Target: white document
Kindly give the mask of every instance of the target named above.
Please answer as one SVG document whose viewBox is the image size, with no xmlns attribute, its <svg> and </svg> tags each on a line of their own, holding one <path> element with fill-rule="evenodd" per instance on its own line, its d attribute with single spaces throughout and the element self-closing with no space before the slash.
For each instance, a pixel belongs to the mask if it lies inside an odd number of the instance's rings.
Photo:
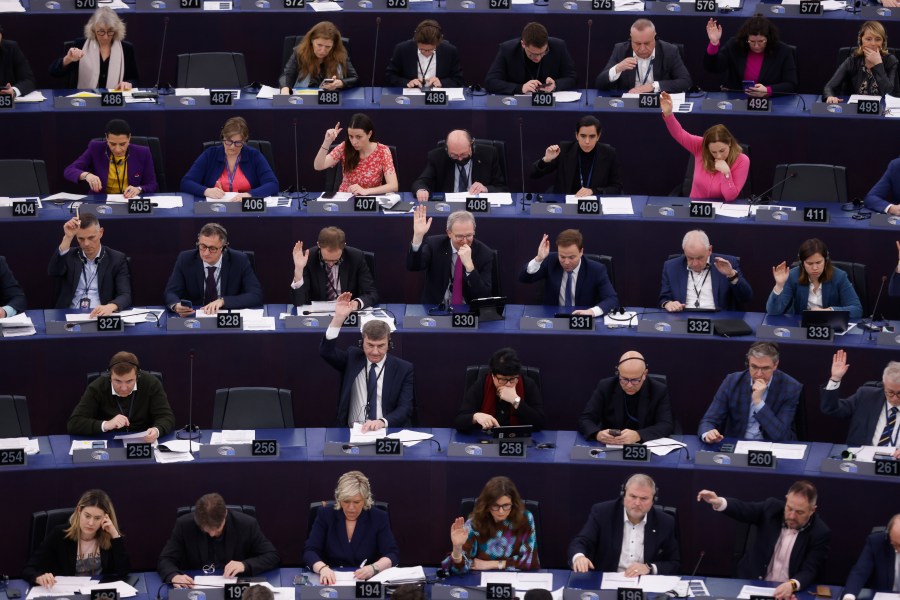
<svg viewBox="0 0 900 600">
<path fill-rule="evenodd" d="M 376 575 L 369 579 L 369 581 L 386 583 L 387 582 L 394 584 L 400 583 L 424 582 L 426 577 L 422 566 L 401 568 L 399 567 L 392 567 L 380 572 Z"/>
<path fill-rule="evenodd" d="M 747 454 L 749 450 L 754 450 L 771 451 L 776 458 L 786 460 L 791 460 L 802 459 L 805 453 L 806 445 L 802 444 L 783 444 L 764 441 L 746 440 L 737 441 L 734 452 L 736 454 Z"/>
<path fill-rule="evenodd" d="M 361 430 L 362 424 L 358 423 L 354 423 L 353 427 L 350 430 L 350 444 L 374 444 L 376 439 L 385 438 L 387 434 L 386 428 L 374 431 L 362 432 Z"/>
<path fill-rule="evenodd" d="M 202 444 L 196 441 L 192 442 L 189 440 L 174 439 L 160 445 L 169 449 L 173 453 L 183 453 L 188 454 L 192 451 L 197 452 Z"/>
<path fill-rule="evenodd" d="M 861 100 L 869 100 L 881 102 L 882 97 L 877 95 L 852 94 L 846 103 L 851 104 L 857 103 Z"/>
<path fill-rule="evenodd" d="M 493 193 L 488 192 L 477 194 L 469 194 L 465 192 L 447 192 L 445 195 L 445 202 L 464 202 L 468 197 L 487 198 L 492 206 L 512 205 L 512 195 L 509 193 L 501 193 L 497 192 Z"/>
<path fill-rule="evenodd" d="M 277 207 L 290 207 L 291 203 L 290 198 L 283 197 L 279 196 L 269 196 L 264 198 L 265 203 L 266 207 L 270 208 Z"/>
<path fill-rule="evenodd" d="M 842 0 L 822 0 L 822 10 L 827 12 L 830 11 L 843 10 L 846 6 L 846 2 Z M 782 5 L 800 5 L 800 0 L 782 0 Z"/>
<path fill-rule="evenodd" d="M 328 12 L 343 11 L 341 5 L 336 2 L 332 1 L 316 1 L 307 5 L 311 6 L 314 12 Z"/>
<path fill-rule="evenodd" d="M 34 586 L 29 592 L 27 596 L 27 600 L 34 598 L 45 596 L 61 596 L 77 594 L 83 586 L 89 586 L 91 583 L 91 578 L 87 576 L 55 576 L 56 583 L 51 589 L 43 586 Z"/>
<path fill-rule="evenodd" d="M 554 91 L 553 94 L 555 102 L 560 103 L 570 103 L 579 101 L 582 97 L 582 92 L 578 91 Z"/>
<path fill-rule="evenodd" d="M 507 583 L 513 585 L 517 591 L 526 591 L 532 589 L 545 589 L 550 590 L 552 587 L 552 573 L 518 572 L 501 571 L 497 572 L 483 572 L 481 575 L 481 581 L 479 585 L 483 587 L 490 583 Z"/>
<path fill-rule="evenodd" d="M 756 208 L 756 206 L 751 207 L 747 205 L 733 204 L 727 203 L 716 209 L 716 215 L 719 216 L 731 218 L 748 218 L 752 213 L 750 208 Z"/>
<path fill-rule="evenodd" d="M 681 576 L 645 575 L 640 577 L 638 586 L 647 593 L 656 593 L 663 594 L 668 591 L 673 590 L 681 581 Z"/>
<path fill-rule="evenodd" d="M 881 446 L 870 446 L 869 445 L 860 447 L 856 453 L 856 461 L 867 462 L 874 462 L 876 455 L 880 458 L 887 458 L 891 457 L 896 448 Z"/>
<path fill-rule="evenodd" d="M 30 439 L 26 437 L 19 437 L 15 438 L 0 438 L 0 449 L 24 449 L 26 454 L 31 455 L 39 454 L 39 443 L 37 439 Z"/>
<path fill-rule="evenodd" d="M 257 94 L 257 99 L 272 99 L 276 95 L 280 95 L 280 88 L 277 88 L 266 85 L 262 85 L 260 89 Z"/>
<path fill-rule="evenodd" d="M 21 96 L 16 99 L 16 102 L 35 103 L 46 101 L 47 99 L 40 90 L 35 90 L 28 94 Z M 7 4 L 18 4 L 18 2 L 16 1 Z"/>
<path fill-rule="evenodd" d="M 567 194 L 565 197 L 565 204 L 577 204 L 579 200 L 597 200 L 597 196 L 593 195 L 583 196 L 579 197 L 574 194 Z"/>
<path fill-rule="evenodd" d="M 108 583 L 93 582 L 89 585 L 81 588 L 82 594 L 90 595 L 91 591 L 95 589 L 104 589 L 104 590 L 113 588 L 117 590 L 121 598 L 127 598 L 136 596 L 138 594 L 138 590 L 130 585 L 123 581 L 113 581 Z"/>
<path fill-rule="evenodd" d="M 248 318 L 243 320 L 243 331 L 275 331 L 275 317 L 260 317 L 258 318 Z"/>
<path fill-rule="evenodd" d="M 509 584 L 515 586 L 517 582 L 517 573 L 508 571 L 490 571 L 488 572 L 482 572 L 479 586 L 484 587 L 489 583 L 494 583 Z"/>
<path fill-rule="evenodd" d="M 18 0 L 2 0 L 0 3 L 0 13 L 24 13 L 25 9 L 22 5 Z"/>
<path fill-rule="evenodd" d="M 26 313 L 19 313 L 13 317 L 7 317 L 0 320 L 0 329 L 2 329 L 3 337 L 18 337 L 31 335 L 35 335 L 36 333 L 32 320 Z"/>
<path fill-rule="evenodd" d="M 256 319 L 264 317 L 264 313 L 265 309 L 240 309 L 238 310 L 222 310 L 218 311 L 218 314 L 240 314 L 244 320 L 251 319 Z M 207 314 L 200 310 L 196 310 L 196 318 L 215 318 L 217 313 Z"/>
<path fill-rule="evenodd" d="M 638 577 L 626 577 L 623 573 L 613 572 L 604 572 L 602 578 L 600 589 L 616 589 L 623 587 L 633 588 L 638 587 Z"/>
<path fill-rule="evenodd" d="M 408 447 L 413 446 L 424 440 L 432 439 L 434 436 L 431 434 L 413 431 L 404 429 L 400 431 L 389 434 L 385 437 L 392 439 L 397 439 L 401 441 L 403 445 Z"/>
<path fill-rule="evenodd" d="M 154 456 L 157 463 L 164 464 L 182 462 L 187 462 L 195 460 L 194 456 L 187 452 L 161 452 L 158 448 L 154 448 Z"/>
<path fill-rule="evenodd" d="M 448 101 L 465 101 L 464 88 L 435 88 L 435 89 L 446 92 Z M 404 88 L 402 94 L 406 96 L 416 96 L 423 95 L 426 93 L 420 88 Z"/>
<path fill-rule="evenodd" d="M 751 595 L 758 595 L 771 597 L 775 588 L 767 587 L 744 585 L 737 597 L 740 599 L 749 600 Z"/>
<path fill-rule="evenodd" d="M 134 432 L 121 434 L 114 436 L 114 440 L 122 440 L 124 444 L 139 442 L 142 442 L 142 438 L 144 438 L 146 434 L 146 430 L 141 432 Z M 156 442 L 152 443 L 155 447 Z"/>
<path fill-rule="evenodd" d="M 887 592 L 876 592 L 874 595 L 873 600 L 898 600 L 898 593 L 894 592 L 891 593 Z"/>
<path fill-rule="evenodd" d="M 889 95 L 885 95 L 884 98 L 885 104 L 887 108 L 900 108 L 900 97 Z"/>
<path fill-rule="evenodd" d="M 209 89 L 205 88 L 175 88 L 175 96 L 209 96 Z"/>
<path fill-rule="evenodd" d="M 671 101 L 672 99 L 673 106 L 677 106 L 680 104 L 685 103 L 686 95 L 683 91 L 682 93 L 670 93 Z M 636 93 L 624 93 L 621 98 L 639 98 L 640 94 Z"/>
<path fill-rule="evenodd" d="M 57 193 L 52 195 L 51 195 L 44 198 L 44 201 L 74 201 L 83 200 L 87 196 L 82 195 L 67 193 Z"/>
<path fill-rule="evenodd" d="M 206 587 L 223 587 L 227 583 L 237 583 L 237 577 L 229 577 L 210 575 L 199 575 L 194 577 L 195 586 Z"/>
<path fill-rule="evenodd" d="M 324 198 L 324 191 L 322 196 L 318 197 L 316 201 L 333 202 L 342 202 L 350 200 L 353 196 L 353 194 L 346 192 L 336 192 L 332 198 Z M 313 3 L 309 5 L 313 5 L 317 3 Z"/>
<path fill-rule="evenodd" d="M 231 11 L 233 8 L 233 3 L 229 0 L 205 0 L 203 3 L 203 11 Z"/>
<path fill-rule="evenodd" d="M 67 313 L 65 316 L 67 322 L 71 323 L 92 322 L 98 319 L 95 317 L 91 317 L 89 313 Z"/>
<path fill-rule="evenodd" d="M 649 448 L 654 455 L 663 456 L 687 446 L 686 444 L 670 438 L 660 438 L 643 443 L 645 446 Z"/>
<path fill-rule="evenodd" d="M 633 215 L 634 211 L 631 197 L 601 197 L 601 204 L 604 215 L 618 214 L 619 215 Z"/>
<path fill-rule="evenodd" d="M 0 197 L 0 206 L 7 207 L 12 207 L 14 201 L 16 202 L 28 200 L 36 202 L 36 206 L 39 208 L 43 208 L 43 204 L 39 198 L 35 196 L 36 197 Z"/>
<path fill-rule="evenodd" d="M 224 430 L 220 432 L 213 432 L 210 441 L 211 444 L 249 444 L 255 440 L 255 430 Z"/>
<path fill-rule="evenodd" d="M 612 315 L 608 313 L 603 316 L 604 325 L 608 328 L 612 328 L 635 327 L 639 321 L 639 318 L 636 311 L 627 311 L 623 314 L 618 314 Z"/>
<path fill-rule="evenodd" d="M 150 199 L 154 209 L 169 209 L 183 207 L 183 199 L 179 196 L 142 196 L 142 198 Z M 127 200 L 123 194 L 107 194 L 106 204 L 126 204 Z M 233 196 L 234 193 L 227 193 Z"/>
<path fill-rule="evenodd" d="M 70 447 L 69 454 L 71 456 L 73 455 L 73 451 L 77 449 L 107 449 L 107 440 L 73 440 Z M 98 445 L 96 448 L 94 444 Z"/>
<path fill-rule="evenodd" d="M 161 309 L 140 308 L 136 307 L 125 311 L 114 313 L 120 315 L 125 323 L 132 325 L 149 322 L 156 323 L 158 318 L 160 318 L 164 311 Z M 154 314 L 157 318 L 152 318 Z"/>
</svg>

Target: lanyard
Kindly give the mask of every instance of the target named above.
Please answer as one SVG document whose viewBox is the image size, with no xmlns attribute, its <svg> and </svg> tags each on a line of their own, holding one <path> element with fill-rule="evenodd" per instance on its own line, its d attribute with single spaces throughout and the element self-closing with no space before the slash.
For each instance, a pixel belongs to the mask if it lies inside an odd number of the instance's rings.
<svg viewBox="0 0 900 600">
<path fill-rule="evenodd" d="M 579 156 L 579 176 L 580 180 L 581 188 L 589 188 L 592 180 L 592 175 L 594 167 L 594 157 L 588 155 L 591 159 L 591 167 L 587 179 L 584 178 L 583 173 L 583 160 Z"/>
<path fill-rule="evenodd" d="M 129 423 L 131 423 L 131 418 L 134 405 L 134 395 L 135 391 L 133 390 L 128 398 L 129 402 L 129 410 L 127 416 Z M 124 415 L 124 410 L 118 396 L 114 394 L 120 413 Z M 130 431 L 130 424 L 126 429 L 126 431 Z"/>
<path fill-rule="evenodd" d="M 648 78 L 652 72 L 653 64 L 654 60 L 655 59 L 651 58 L 647 69 L 643 77 L 640 82 L 642 85 L 646 83 Z M 638 68 L 638 78 L 640 77 L 640 73 Z"/>
<path fill-rule="evenodd" d="M 113 165 L 116 181 L 118 188 L 117 193 L 124 193 L 126 180 L 127 168 L 127 154 L 121 163 L 112 158 Z M 124 167 L 120 174 L 120 164 Z"/>
<path fill-rule="evenodd" d="M 421 74 L 421 79 L 424 85 L 424 79 L 425 81 L 426 74 L 430 68 L 435 55 L 433 52 L 429 58 L 427 63 L 424 69 L 422 68 L 421 63 L 418 56 L 416 57 L 418 66 L 420 70 Z"/>
<path fill-rule="evenodd" d="M 700 304 L 700 291 L 703 287 L 707 279 L 710 272 L 710 268 L 708 264 L 706 264 L 704 275 L 700 283 L 699 289 L 696 284 L 693 271 L 689 269 L 689 274 L 691 278 L 691 283 L 694 289 L 696 296 L 694 306 L 695 308 L 699 308 Z"/>
<path fill-rule="evenodd" d="M 241 155 L 239 154 L 235 162 L 234 169 L 230 170 L 228 166 L 227 156 L 226 159 L 226 172 L 228 179 L 229 187 L 230 188 L 226 191 L 233 192 L 234 182 L 241 158 Z"/>
<path fill-rule="evenodd" d="M 82 278 L 85 284 L 84 294 L 86 298 L 88 296 L 91 285 L 95 280 L 99 272 L 99 266 L 98 262 L 94 262 L 94 267 L 93 272 L 89 280 L 87 272 L 88 271 L 87 262 L 84 262 L 82 270 Z M 99 294 L 99 288 L 98 290 L 98 296 Z"/>
</svg>

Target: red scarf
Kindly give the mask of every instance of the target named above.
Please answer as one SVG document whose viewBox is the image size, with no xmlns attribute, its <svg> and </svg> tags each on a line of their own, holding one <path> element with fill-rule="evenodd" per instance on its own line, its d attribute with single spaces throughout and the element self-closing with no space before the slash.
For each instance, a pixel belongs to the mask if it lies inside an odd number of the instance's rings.
<svg viewBox="0 0 900 600">
<path fill-rule="evenodd" d="M 493 382 L 493 377 L 490 373 L 485 379 L 481 412 L 491 415 L 496 417 L 496 410 L 498 399 L 496 388 Z M 517 410 L 511 405 L 509 405 L 509 426 L 519 425 L 519 421 L 517 417 Z M 524 391 L 523 376 L 520 376 L 516 383 L 515 387 L 516 393 L 523 402 L 524 400 Z M 498 402 L 504 402 L 502 399 Z"/>
</svg>

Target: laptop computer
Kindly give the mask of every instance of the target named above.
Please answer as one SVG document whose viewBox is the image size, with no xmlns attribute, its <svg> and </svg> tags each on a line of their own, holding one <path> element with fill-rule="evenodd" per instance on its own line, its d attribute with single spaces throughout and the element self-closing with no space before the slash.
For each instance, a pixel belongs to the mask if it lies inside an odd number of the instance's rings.
<svg viewBox="0 0 900 600">
<path fill-rule="evenodd" d="M 801 327 L 807 327 L 811 325 L 825 325 L 832 328 L 835 332 L 839 333 L 843 332 L 847 329 L 849 321 L 849 311 L 843 310 L 826 310 L 822 311 L 812 310 L 803 310 L 801 318 Z"/>
</svg>

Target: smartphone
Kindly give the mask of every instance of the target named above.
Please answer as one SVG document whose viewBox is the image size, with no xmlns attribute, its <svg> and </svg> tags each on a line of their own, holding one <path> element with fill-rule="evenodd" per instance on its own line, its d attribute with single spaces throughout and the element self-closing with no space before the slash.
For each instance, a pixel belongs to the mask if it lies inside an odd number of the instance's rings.
<svg viewBox="0 0 900 600">
<path fill-rule="evenodd" d="M 742 84 L 743 89 L 746 89 L 751 88 L 755 86 L 756 82 L 752 80 L 744 80 L 743 79 Z"/>
<path fill-rule="evenodd" d="M 179 302 L 183 307 L 189 308 L 193 308 L 193 306 L 192 301 L 185 299 L 180 299 Z"/>
<path fill-rule="evenodd" d="M 336 81 L 335 80 L 334 78 L 326 78 L 328 79 L 324 79 L 322 82 L 323 85 L 328 84 L 332 84 Z"/>
<path fill-rule="evenodd" d="M 617 429 L 613 429 L 609 430 L 609 435 L 615 437 L 619 437 L 622 433 L 622 431 Z"/>
</svg>

